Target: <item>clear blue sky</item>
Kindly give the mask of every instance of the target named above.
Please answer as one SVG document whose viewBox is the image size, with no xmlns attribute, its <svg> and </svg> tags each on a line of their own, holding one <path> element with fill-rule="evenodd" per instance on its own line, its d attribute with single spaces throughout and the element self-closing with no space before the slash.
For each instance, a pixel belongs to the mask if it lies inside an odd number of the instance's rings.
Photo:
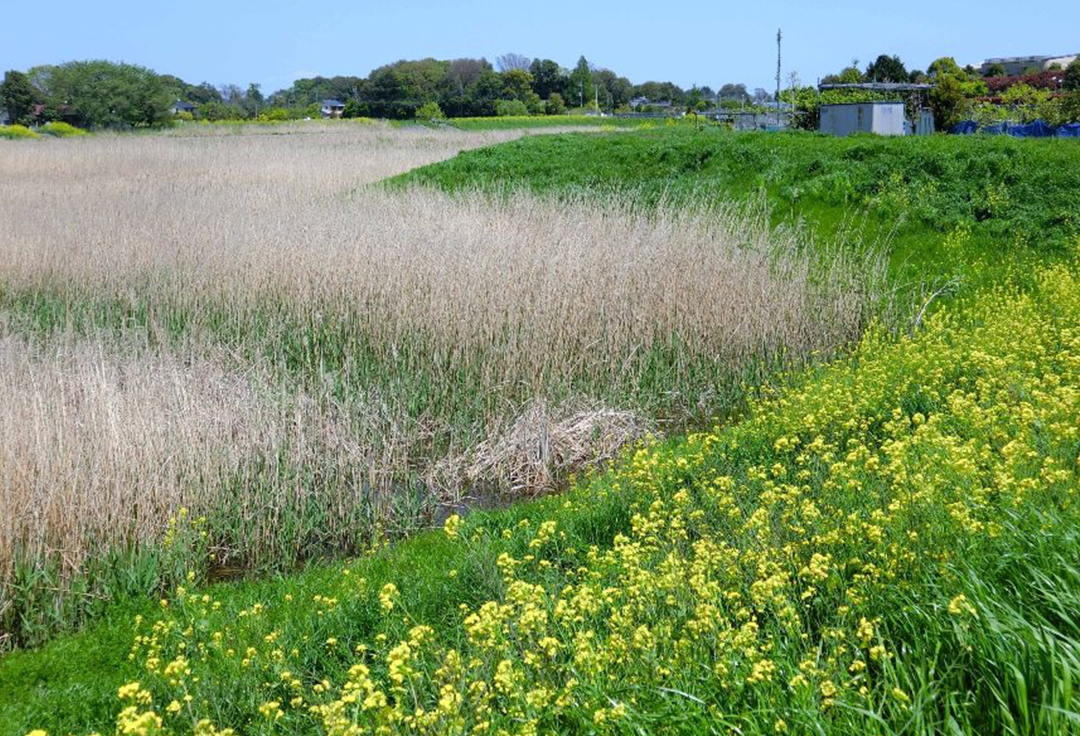
<svg viewBox="0 0 1080 736">
<path fill-rule="evenodd" d="M 774 87 L 776 29 L 784 28 L 784 74 L 795 69 L 806 84 L 859 58 L 862 67 L 880 53 L 899 54 L 909 68 L 924 68 L 937 56 L 952 55 L 963 65 L 991 56 L 1074 53 L 1080 51 L 1080 6 L 1071 1 L 1024 4 L 984 1 L 979 3 L 935 2 L 774 1 L 724 2 L 696 0 L 547 1 L 469 0 L 442 3 L 431 0 L 326 0 L 318 3 L 277 0 L 182 0 L 178 2 L 54 0 L 44 5 L 31 2 L 6 2 L 0 25 L 0 70 L 95 57 L 136 63 L 198 83 L 260 83 L 266 93 L 289 85 L 296 77 L 343 74 L 365 76 L 372 68 L 401 58 L 485 56 L 490 60 L 505 52 L 546 57 L 571 67 L 582 53 L 597 66 L 608 67 L 638 83 L 652 79 L 715 86 L 731 81 L 769 88 Z"/>
</svg>

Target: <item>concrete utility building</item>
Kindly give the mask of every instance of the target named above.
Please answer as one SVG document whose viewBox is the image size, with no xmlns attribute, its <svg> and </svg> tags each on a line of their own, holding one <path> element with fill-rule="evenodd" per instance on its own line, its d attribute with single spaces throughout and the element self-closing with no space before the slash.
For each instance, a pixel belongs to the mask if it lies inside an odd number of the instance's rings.
<svg viewBox="0 0 1080 736">
<path fill-rule="evenodd" d="M 900 101 L 876 101 L 839 104 L 823 104 L 820 108 L 820 132 L 841 136 L 845 136 L 857 133 L 871 133 L 887 136 L 902 136 L 906 134 L 905 104 Z"/>
<path fill-rule="evenodd" d="M 1011 76 L 1017 76 L 1032 68 L 1045 71 L 1055 64 L 1059 65 L 1063 69 L 1078 58 L 1080 54 L 1056 56 L 1034 56 L 1012 57 L 990 58 L 983 62 L 980 69 L 980 73 L 985 75 L 991 67 L 998 65 L 1004 68 L 1006 75 Z"/>
</svg>

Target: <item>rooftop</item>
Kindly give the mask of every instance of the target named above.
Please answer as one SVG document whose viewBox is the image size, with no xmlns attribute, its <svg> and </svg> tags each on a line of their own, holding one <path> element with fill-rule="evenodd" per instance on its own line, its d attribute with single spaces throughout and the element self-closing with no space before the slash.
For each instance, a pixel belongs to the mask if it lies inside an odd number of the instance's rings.
<svg viewBox="0 0 1080 736">
<path fill-rule="evenodd" d="M 869 82 L 865 83 L 849 83 L 823 84 L 819 85 L 819 91 L 842 89 L 852 89 L 887 92 L 899 92 L 928 91 L 935 86 L 931 84 L 901 83 L 880 82 Z"/>
</svg>

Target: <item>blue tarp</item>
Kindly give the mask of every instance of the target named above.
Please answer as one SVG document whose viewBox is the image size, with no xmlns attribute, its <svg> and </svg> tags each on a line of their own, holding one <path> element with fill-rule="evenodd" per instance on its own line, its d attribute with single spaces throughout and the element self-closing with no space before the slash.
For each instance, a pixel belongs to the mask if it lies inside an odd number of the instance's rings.
<svg viewBox="0 0 1080 736">
<path fill-rule="evenodd" d="M 976 122 L 968 120 L 958 123 L 951 128 L 949 132 L 953 134 L 966 135 L 977 133 L 988 135 L 1008 135 L 1019 138 L 1065 137 L 1073 137 L 1080 138 L 1080 124 L 1068 124 L 1054 127 L 1041 120 L 1037 120 L 1027 124 L 999 123 L 980 128 Z"/>
<path fill-rule="evenodd" d="M 1045 137 L 1052 137 L 1055 133 L 1055 127 L 1048 125 L 1044 120 L 1037 120 L 1028 124 L 1009 126 L 1008 134 L 1014 137 L 1034 137 L 1038 138 Z"/>
</svg>

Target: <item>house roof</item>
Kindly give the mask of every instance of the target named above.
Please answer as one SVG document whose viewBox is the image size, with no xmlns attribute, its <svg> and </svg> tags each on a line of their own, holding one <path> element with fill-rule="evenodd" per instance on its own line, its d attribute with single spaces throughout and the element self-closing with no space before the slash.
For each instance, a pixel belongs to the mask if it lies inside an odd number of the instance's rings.
<svg viewBox="0 0 1080 736">
<path fill-rule="evenodd" d="M 865 83 L 852 83 L 822 84 L 818 86 L 820 91 L 839 89 L 854 89 L 887 92 L 899 92 L 926 91 L 934 88 L 933 84 L 898 83 L 884 82 L 869 82 Z"/>
<path fill-rule="evenodd" d="M 339 100 L 335 99 L 327 99 L 322 101 L 322 105 L 326 107 L 344 107 L 344 103 Z"/>
<path fill-rule="evenodd" d="M 869 105 L 872 106 L 903 106 L 905 103 L 899 100 L 866 100 L 868 101 L 854 102 L 824 103 L 820 107 L 863 106 Z"/>
</svg>

